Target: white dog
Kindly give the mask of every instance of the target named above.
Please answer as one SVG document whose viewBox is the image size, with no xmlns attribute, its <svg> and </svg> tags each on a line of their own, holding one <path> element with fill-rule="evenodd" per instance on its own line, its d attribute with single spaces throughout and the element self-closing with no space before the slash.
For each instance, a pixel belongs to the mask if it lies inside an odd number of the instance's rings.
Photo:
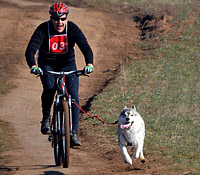
<svg viewBox="0 0 200 175">
<path fill-rule="evenodd" d="M 140 115 L 136 110 L 136 108 L 133 104 L 132 108 L 128 108 L 125 106 L 119 117 L 118 122 L 118 139 L 121 151 L 123 155 L 123 159 L 125 163 L 128 163 L 132 165 L 132 160 L 128 153 L 127 148 L 127 146 L 134 146 L 135 150 L 135 154 L 132 156 L 135 158 L 140 158 L 141 162 L 145 163 L 144 162 L 146 161 L 143 154 L 143 147 L 145 135 L 145 126 L 144 121 Z"/>
</svg>

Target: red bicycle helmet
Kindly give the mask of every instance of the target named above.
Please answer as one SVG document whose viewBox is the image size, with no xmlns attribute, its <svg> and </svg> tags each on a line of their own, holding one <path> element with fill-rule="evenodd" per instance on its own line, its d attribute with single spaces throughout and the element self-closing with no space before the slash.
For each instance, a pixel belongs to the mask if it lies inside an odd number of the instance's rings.
<svg viewBox="0 0 200 175">
<path fill-rule="evenodd" d="M 69 13 L 69 9 L 67 5 L 66 4 L 57 2 L 58 3 L 53 4 L 50 8 L 49 12 L 52 16 L 59 17 L 65 14 L 67 15 Z"/>
</svg>

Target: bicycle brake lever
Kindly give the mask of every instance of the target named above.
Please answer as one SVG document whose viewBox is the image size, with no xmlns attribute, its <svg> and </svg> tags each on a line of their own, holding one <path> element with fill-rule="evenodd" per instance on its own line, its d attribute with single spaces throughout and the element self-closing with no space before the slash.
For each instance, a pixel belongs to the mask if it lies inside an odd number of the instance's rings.
<svg viewBox="0 0 200 175">
<path fill-rule="evenodd" d="M 88 76 L 90 75 L 85 74 L 77 74 L 77 77 L 84 76 L 90 77 Z"/>
<path fill-rule="evenodd" d="M 82 75 L 84 76 L 88 76 L 89 78 L 89 75 L 87 74 L 85 74 L 84 70 L 81 71 L 76 73 L 76 74 L 78 77 Z"/>
</svg>

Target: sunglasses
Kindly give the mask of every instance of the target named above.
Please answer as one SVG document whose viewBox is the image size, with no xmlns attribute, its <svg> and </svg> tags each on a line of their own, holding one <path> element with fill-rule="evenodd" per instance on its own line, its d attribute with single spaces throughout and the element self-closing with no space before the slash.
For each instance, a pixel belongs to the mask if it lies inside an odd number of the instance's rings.
<svg viewBox="0 0 200 175">
<path fill-rule="evenodd" d="M 68 18 L 67 17 L 61 18 L 55 17 L 51 18 L 55 20 L 53 21 L 60 21 L 58 20 L 64 21 Z"/>
</svg>

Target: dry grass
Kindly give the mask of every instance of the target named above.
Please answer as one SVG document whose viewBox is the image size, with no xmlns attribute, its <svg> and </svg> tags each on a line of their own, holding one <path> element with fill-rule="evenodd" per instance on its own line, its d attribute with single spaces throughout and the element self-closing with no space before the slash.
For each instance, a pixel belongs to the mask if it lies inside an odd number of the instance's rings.
<svg viewBox="0 0 200 175">
<path fill-rule="evenodd" d="M 98 95 L 92 103 L 91 112 L 102 117 L 107 121 L 115 121 L 124 105 L 130 106 L 134 103 L 146 122 L 146 137 L 145 144 L 146 154 L 158 154 L 170 160 L 171 164 L 168 169 L 179 172 L 184 172 L 187 170 L 192 174 L 197 174 L 200 170 L 199 160 L 200 140 L 200 126 L 199 111 L 200 102 L 199 98 L 200 90 L 200 59 L 199 45 L 200 37 L 199 33 L 200 25 L 199 11 L 197 11 L 190 6 L 186 6 L 182 11 L 180 8 L 172 22 L 172 30 L 160 39 L 162 41 L 159 48 L 154 50 L 153 54 L 145 58 L 145 55 L 141 56 L 138 60 L 128 64 L 122 65 L 120 73 L 115 78 L 112 83 L 107 86 L 102 93 Z M 101 130 L 102 133 L 112 132 L 117 140 L 116 128 L 112 127 L 108 127 Z M 144 48 L 145 41 L 142 47 Z"/>
</svg>

